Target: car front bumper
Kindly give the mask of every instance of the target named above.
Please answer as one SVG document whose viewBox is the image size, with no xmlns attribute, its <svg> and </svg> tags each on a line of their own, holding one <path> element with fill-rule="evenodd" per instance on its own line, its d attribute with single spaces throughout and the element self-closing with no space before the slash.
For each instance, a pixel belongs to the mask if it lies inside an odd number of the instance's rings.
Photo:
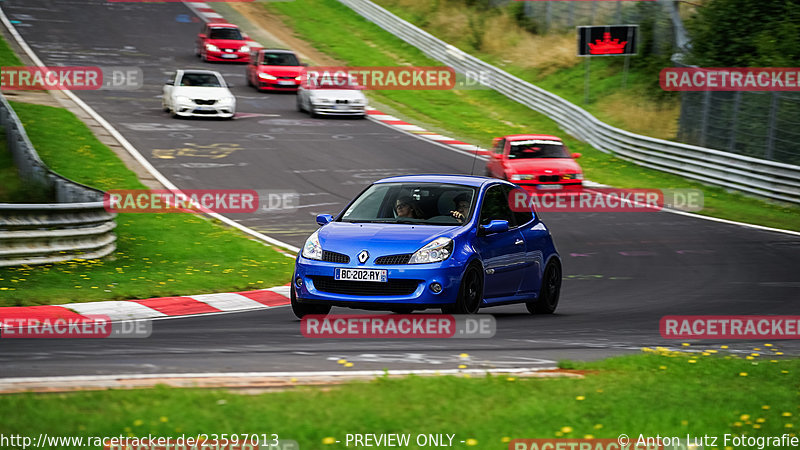
<svg viewBox="0 0 800 450">
<path fill-rule="evenodd" d="M 181 117 L 209 117 L 230 118 L 234 116 L 235 112 L 235 107 L 229 106 L 209 106 L 187 105 L 179 105 L 175 110 L 175 114 Z"/>
<path fill-rule="evenodd" d="M 282 91 L 297 91 L 298 87 L 297 83 L 293 81 L 292 84 L 282 84 L 278 82 L 282 80 L 266 80 L 259 78 L 258 81 L 258 86 L 257 84 L 259 90 Z"/>
<path fill-rule="evenodd" d="M 296 262 L 294 275 L 291 282 L 295 285 L 297 298 L 310 303 L 324 303 L 347 306 L 349 305 L 374 307 L 400 305 L 423 307 L 433 307 L 455 303 L 457 298 L 464 267 L 451 258 L 441 263 L 395 265 L 345 264 L 311 260 L 299 256 Z M 387 269 L 387 282 L 349 281 L 334 281 L 334 272 L 336 268 L 361 269 Z M 431 286 L 436 282 L 443 288 L 436 294 Z M 298 278 L 302 283 L 297 283 Z"/>
<path fill-rule="evenodd" d="M 239 62 L 246 63 L 250 61 L 250 57 L 249 53 L 245 52 L 234 52 L 212 51 L 206 50 L 205 54 L 206 56 L 206 60 L 211 61 Z"/>
<path fill-rule="evenodd" d="M 349 104 L 313 104 L 314 113 L 322 115 L 349 115 L 362 116 L 366 114 L 366 105 L 361 104 L 357 105 Z"/>
</svg>

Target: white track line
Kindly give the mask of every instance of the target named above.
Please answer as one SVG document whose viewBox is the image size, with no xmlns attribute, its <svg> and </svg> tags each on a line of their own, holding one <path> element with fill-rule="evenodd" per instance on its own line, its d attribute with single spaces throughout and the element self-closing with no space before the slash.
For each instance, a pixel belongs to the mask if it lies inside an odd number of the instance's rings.
<svg viewBox="0 0 800 450">
<path fill-rule="evenodd" d="M 0 385 L 8 383 L 40 383 L 110 381 L 123 379 L 130 380 L 139 380 L 169 378 L 179 379 L 198 378 L 244 378 L 267 377 L 325 377 L 382 376 L 386 374 L 393 375 L 447 375 L 501 373 L 518 373 L 535 372 L 554 369 L 558 367 L 554 366 L 540 367 L 493 369 L 414 369 L 404 370 L 400 369 L 378 370 L 336 371 L 239 372 L 193 373 L 181 373 L 100 375 L 65 376 L 0 378 Z M 547 363 L 556 363 L 553 361 L 543 361 Z"/>
</svg>

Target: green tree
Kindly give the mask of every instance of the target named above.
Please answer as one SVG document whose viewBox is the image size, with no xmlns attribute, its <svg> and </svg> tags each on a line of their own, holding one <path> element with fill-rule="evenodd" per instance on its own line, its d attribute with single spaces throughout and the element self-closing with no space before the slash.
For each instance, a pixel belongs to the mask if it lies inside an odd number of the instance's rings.
<svg viewBox="0 0 800 450">
<path fill-rule="evenodd" d="M 696 14 L 687 23 L 692 43 L 690 58 L 692 64 L 707 67 L 795 67 L 800 60 L 800 0 L 709 0 L 699 7 Z"/>
</svg>

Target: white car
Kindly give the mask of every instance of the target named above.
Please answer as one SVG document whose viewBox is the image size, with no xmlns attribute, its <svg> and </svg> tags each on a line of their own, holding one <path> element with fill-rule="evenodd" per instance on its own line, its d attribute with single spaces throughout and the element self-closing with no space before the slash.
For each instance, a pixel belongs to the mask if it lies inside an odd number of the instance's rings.
<svg viewBox="0 0 800 450">
<path fill-rule="evenodd" d="M 320 115 L 356 116 L 362 118 L 366 116 L 367 100 L 362 91 L 363 87 L 358 85 L 353 78 L 339 78 L 332 81 L 328 79 L 305 77 L 303 83 L 298 87 L 297 96 L 297 111 L 307 111 L 313 117 Z"/>
<path fill-rule="evenodd" d="M 163 87 L 162 107 L 165 112 L 170 112 L 174 116 L 186 117 L 193 116 L 231 118 L 235 115 L 236 99 L 229 89 L 227 84 L 220 73 L 214 71 L 200 70 L 178 70 L 174 76 L 169 78 Z"/>
</svg>

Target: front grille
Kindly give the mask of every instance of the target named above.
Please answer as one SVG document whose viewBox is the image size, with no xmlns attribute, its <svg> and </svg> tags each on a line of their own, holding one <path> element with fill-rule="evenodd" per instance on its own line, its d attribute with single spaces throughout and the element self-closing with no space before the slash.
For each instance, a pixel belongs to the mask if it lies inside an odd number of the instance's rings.
<svg viewBox="0 0 800 450">
<path fill-rule="evenodd" d="M 326 276 L 311 276 L 314 285 L 318 291 L 337 294 L 367 296 L 404 296 L 412 294 L 418 287 L 420 280 L 400 279 L 391 279 L 384 283 L 378 282 L 369 282 L 342 280 L 336 280 L 332 277 Z"/>
<path fill-rule="evenodd" d="M 382 256 L 375 259 L 374 264 L 381 265 L 392 265 L 407 264 L 411 258 L 412 254 L 400 254 L 396 255 L 392 255 Z"/>
<path fill-rule="evenodd" d="M 218 100 L 193 99 L 194 103 L 198 105 L 214 105 L 217 101 Z"/>
<path fill-rule="evenodd" d="M 345 99 L 337 99 L 336 102 L 338 104 L 349 104 L 349 100 Z"/>
<path fill-rule="evenodd" d="M 217 111 L 213 110 L 194 110 L 193 113 L 196 114 L 203 114 L 212 115 L 217 114 Z"/>
<path fill-rule="evenodd" d="M 334 252 L 328 251 L 323 250 L 322 261 L 346 264 L 350 262 L 350 256 Z"/>
<path fill-rule="evenodd" d="M 297 77 L 291 76 L 279 76 L 276 78 L 280 79 L 285 80 L 293 80 Z"/>
<path fill-rule="evenodd" d="M 557 182 L 561 179 L 559 175 L 540 175 L 539 177 L 539 181 L 542 182 Z"/>
</svg>

